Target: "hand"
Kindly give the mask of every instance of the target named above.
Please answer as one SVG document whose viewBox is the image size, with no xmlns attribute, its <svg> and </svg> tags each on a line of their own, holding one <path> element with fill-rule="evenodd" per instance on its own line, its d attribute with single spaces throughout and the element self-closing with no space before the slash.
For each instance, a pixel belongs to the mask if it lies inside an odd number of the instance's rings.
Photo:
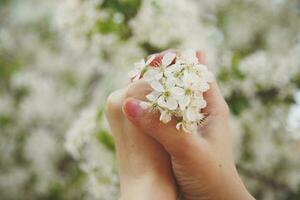
<svg viewBox="0 0 300 200">
<path fill-rule="evenodd" d="M 170 161 L 170 157 L 161 145 L 152 138 L 135 127 L 125 116 L 123 112 L 122 107 L 125 101 L 128 97 L 144 100 L 145 95 L 150 92 L 149 90 L 139 83 L 131 83 L 128 87 L 112 93 L 108 98 L 106 108 L 107 117 L 111 127 L 115 141 L 117 153 L 118 166 L 120 178 L 121 192 L 121 200 L 142 200 L 152 199 L 161 200 L 175 200 L 177 197 L 177 190 L 175 180 L 174 180 Z"/>
<path fill-rule="evenodd" d="M 141 130 L 139 133 L 145 133 L 153 138 L 162 145 L 171 157 L 172 167 L 183 199 L 188 200 L 210 199 L 215 200 L 238 200 L 253 199 L 244 186 L 237 172 L 234 162 L 228 122 L 229 116 L 229 110 L 227 105 L 219 90 L 216 81 L 210 85 L 210 90 L 203 95 L 209 105 L 202 111 L 208 114 L 205 125 L 199 129 L 199 135 L 193 135 L 180 131 L 175 128 L 176 121 L 174 118 L 169 124 L 164 124 L 159 121 L 159 115 L 158 111 L 150 111 L 140 106 L 141 101 L 135 98 L 127 98 L 124 106 L 124 110 L 128 119 L 137 127 Z M 204 57 L 202 52 L 198 52 L 197 56 L 200 62 L 204 63 Z M 144 82 L 139 82 L 147 91 L 152 89 Z"/>
</svg>

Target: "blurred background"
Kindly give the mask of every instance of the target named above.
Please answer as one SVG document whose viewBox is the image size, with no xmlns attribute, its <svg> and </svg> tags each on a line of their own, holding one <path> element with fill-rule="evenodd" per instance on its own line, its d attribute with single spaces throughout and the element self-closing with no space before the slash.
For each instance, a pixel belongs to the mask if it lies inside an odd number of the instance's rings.
<svg viewBox="0 0 300 200">
<path fill-rule="evenodd" d="M 127 84 L 127 72 L 136 60 L 149 54 L 170 48 L 187 49 L 193 48 L 205 50 L 209 66 L 216 76 L 222 91 L 231 109 L 231 127 L 233 136 L 235 157 L 239 171 L 248 189 L 257 199 L 270 200 L 293 200 L 300 199 L 300 19 L 300 0 L 292 0 L 118 0 L 0 0 L 0 200 L 80 200 L 84 199 L 113 200 L 117 199 L 119 186 L 114 153 L 114 145 L 103 111 L 105 99 L 110 92 Z"/>
</svg>

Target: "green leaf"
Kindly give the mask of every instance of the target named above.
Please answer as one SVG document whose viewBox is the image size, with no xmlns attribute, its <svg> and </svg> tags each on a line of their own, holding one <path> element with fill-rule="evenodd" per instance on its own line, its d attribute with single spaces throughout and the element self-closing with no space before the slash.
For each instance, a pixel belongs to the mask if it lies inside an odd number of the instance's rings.
<svg viewBox="0 0 300 200">
<path fill-rule="evenodd" d="M 115 151 L 115 144 L 113 138 L 111 134 L 104 130 L 100 130 L 98 134 L 97 133 L 97 138 L 99 142 L 100 142 L 109 150 L 113 152 Z"/>
<path fill-rule="evenodd" d="M 234 91 L 232 95 L 228 98 L 226 100 L 229 105 L 230 109 L 233 114 L 238 116 L 243 110 L 249 107 L 249 101 L 245 95 L 240 91 Z"/>
<path fill-rule="evenodd" d="M 0 113 L 0 129 L 2 127 L 6 127 L 4 126 L 11 124 L 13 121 L 11 117 L 6 115 L 1 115 Z"/>
<path fill-rule="evenodd" d="M 296 84 L 297 88 L 300 88 L 300 73 L 296 75 L 292 80 L 293 83 Z M 299 67 L 300 69 L 300 66 Z"/>
<path fill-rule="evenodd" d="M 22 62 L 20 58 L 19 58 L 15 55 L 10 54 L 12 53 L 6 52 L 1 52 L 1 48 L 0 50 L 0 87 L 1 85 L 0 89 L 1 91 L 1 87 L 4 87 L 8 85 L 9 80 L 14 73 L 18 71 L 21 67 L 22 66 Z"/>
<path fill-rule="evenodd" d="M 253 135 L 248 127 L 245 127 L 245 132 L 242 136 L 242 146 L 243 148 L 241 149 L 242 153 L 241 160 L 243 164 L 243 162 L 248 163 L 250 163 L 254 161 L 255 157 L 255 154 L 254 156 L 253 151 L 251 145 L 253 141 L 254 140 Z"/>
<path fill-rule="evenodd" d="M 138 11 L 141 4 L 141 0 L 104 0 L 101 6 L 103 8 L 109 9 L 115 12 L 118 12 L 124 14 L 125 19 L 126 23 L 128 21 L 136 15 Z"/>
</svg>

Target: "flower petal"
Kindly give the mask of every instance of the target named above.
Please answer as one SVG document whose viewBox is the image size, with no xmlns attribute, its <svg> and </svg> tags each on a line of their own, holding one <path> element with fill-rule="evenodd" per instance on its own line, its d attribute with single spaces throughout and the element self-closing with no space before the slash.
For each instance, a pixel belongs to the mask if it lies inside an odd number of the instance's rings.
<svg viewBox="0 0 300 200">
<path fill-rule="evenodd" d="M 140 74 L 140 70 L 139 70 L 136 68 L 132 70 L 128 73 L 128 77 L 133 78 Z"/>
<path fill-rule="evenodd" d="M 201 98 L 194 98 L 192 102 L 191 101 L 191 105 L 201 109 L 201 108 L 205 108 L 207 105 L 207 103 L 203 98 L 199 97 Z"/>
<path fill-rule="evenodd" d="M 184 95 L 184 89 L 179 87 L 173 87 L 171 90 L 172 94 L 177 95 L 175 96 L 180 96 Z"/>
<path fill-rule="evenodd" d="M 162 73 L 161 73 L 156 69 L 154 68 L 152 69 L 147 70 L 145 74 L 143 75 L 143 79 L 148 82 L 150 82 L 154 80 L 160 80 L 156 78 L 160 76 L 159 75 L 160 73 L 162 78 Z"/>
<path fill-rule="evenodd" d="M 162 65 L 166 67 L 170 65 L 173 61 L 175 59 L 176 55 L 177 54 L 169 52 L 165 54 L 162 59 Z"/>
<path fill-rule="evenodd" d="M 168 79 L 167 77 L 165 84 L 166 88 L 171 89 L 174 87 L 175 87 L 176 83 L 176 81 L 174 77 L 169 77 Z"/>
<path fill-rule="evenodd" d="M 199 64 L 195 67 L 197 67 L 197 71 L 203 72 L 204 71 L 208 71 L 208 70 L 207 66 L 202 64 Z"/>
<path fill-rule="evenodd" d="M 166 105 L 165 98 L 162 96 L 160 96 L 157 101 L 157 104 L 161 107 L 166 108 L 167 106 Z"/>
<path fill-rule="evenodd" d="M 141 60 L 138 62 L 133 65 L 140 70 L 145 67 L 146 64 L 143 58 L 142 60 Z"/>
<path fill-rule="evenodd" d="M 160 121 L 162 121 L 164 123 L 169 123 L 167 122 L 171 121 L 172 117 L 170 113 L 166 111 L 162 111 L 160 117 Z"/>
<path fill-rule="evenodd" d="M 158 98 L 161 94 L 161 92 L 153 91 L 147 95 L 146 96 L 147 99 L 152 102 L 157 101 Z"/>
<path fill-rule="evenodd" d="M 185 110 L 188 105 L 190 102 L 190 97 L 186 96 L 184 96 L 184 97 L 178 100 L 178 103 L 181 110 Z"/>
<path fill-rule="evenodd" d="M 180 122 L 176 124 L 176 129 L 179 130 L 180 130 L 181 126 L 182 126 L 182 122 Z"/>
<path fill-rule="evenodd" d="M 214 80 L 214 76 L 211 72 L 207 71 L 206 71 L 204 75 L 202 76 L 204 76 L 206 81 L 209 82 L 213 82 Z"/>
<path fill-rule="evenodd" d="M 155 78 L 157 80 L 159 80 L 163 78 L 163 73 L 158 71 L 158 73 L 156 73 Z"/>
<path fill-rule="evenodd" d="M 172 65 L 167 68 L 166 67 L 165 73 L 169 75 L 175 72 L 178 72 L 182 70 L 184 68 L 178 63 L 176 63 Z"/>
<path fill-rule="evenodd" d="M 148 65 L 157 57 L 155 55 L 151 55 L 148 59 L 145 64 Z"/>
<path fill-rule="evenodd" d="M 188 108 L 187 110 L 186 108 L 185 115 L 187 116 L 185 116 L 188 122 L 189 121 L 196 121 L 197 119 L 197 114 L 194 109 L 190 108 Z"/>
<path fill-rule="evenodd" d="M 166 107 L 171 110 L 175 110 L 178 106 L 178 105 L 177 101 L 173 98 L 169 98 L 171 97 L 167 98 L 166 99 Z"/>
<path fill-rule="evenodd" d="M 162 84 L 158 81 L 154 81 L 152 82 L 151 82 L 150 86 L 151 84 L 151 86 L 155 91 L 162 92 L 164 91 L 164 88 Z"/>
<path fill-rule="evenodd" d="M 196 90 L 203 92 L 207 91 L 209 88 L 209 84 L 206 82 L 199 82 L 198 84 L 194 85 L 193 89 Z"/>
<path fill-rule="evenodd" d="M 183 52 L 182 55 L 184 59 L 185 59 L 187 63 L 192 64 L 197 64 L 198 62 L 198 58 L 196 56 L 196 51 L 194 50 L 187 50 Z"/>
<path fill-rule="evenodd" d="M 198 132 L 198 127 L 197 123 L 190 122 L 188 123 L 184 123 L 184 125 L 182 127 L 184 131 L 192 134 L 197 134 Z"/>
</svg>

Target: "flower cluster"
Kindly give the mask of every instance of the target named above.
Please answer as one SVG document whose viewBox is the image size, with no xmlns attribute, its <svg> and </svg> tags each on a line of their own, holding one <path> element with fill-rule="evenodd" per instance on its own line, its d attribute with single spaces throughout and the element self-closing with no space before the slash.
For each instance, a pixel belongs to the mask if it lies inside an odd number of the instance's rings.
<svg viewBox="0 0 300 200">
<path fill-rule="evenodd" d="M 154 109 L 158 109 L 160 112 L 160 120 L 164 123 L 168 123 L 174 115 L 178 121 L 176 128 L 181 129 L 189 133 L 196 133 L 199 125 L 202 123 L 205 118 L 205 113 L 201 113 L 201 109 L 205 108 L 207 104 L 202 94 L 209 89 L 209 83 L 213 81 L 213 74 L 208 69 L 206 65 L 199 63 L 196 51 L 192 50 L 187 50 L 181 53 L 167 52 L 158 62 L 155 56 L 151 56 L 147 61 L 143 60 L 135 64 L 137 66 L 133 71 L 129 72 L 129 76 L 134 81 L 142 79 L 149 83 L 152 87 L 153 91 L 145 97 L 151 102 L 143 102 L 143 106 Z"/>
</svg>

